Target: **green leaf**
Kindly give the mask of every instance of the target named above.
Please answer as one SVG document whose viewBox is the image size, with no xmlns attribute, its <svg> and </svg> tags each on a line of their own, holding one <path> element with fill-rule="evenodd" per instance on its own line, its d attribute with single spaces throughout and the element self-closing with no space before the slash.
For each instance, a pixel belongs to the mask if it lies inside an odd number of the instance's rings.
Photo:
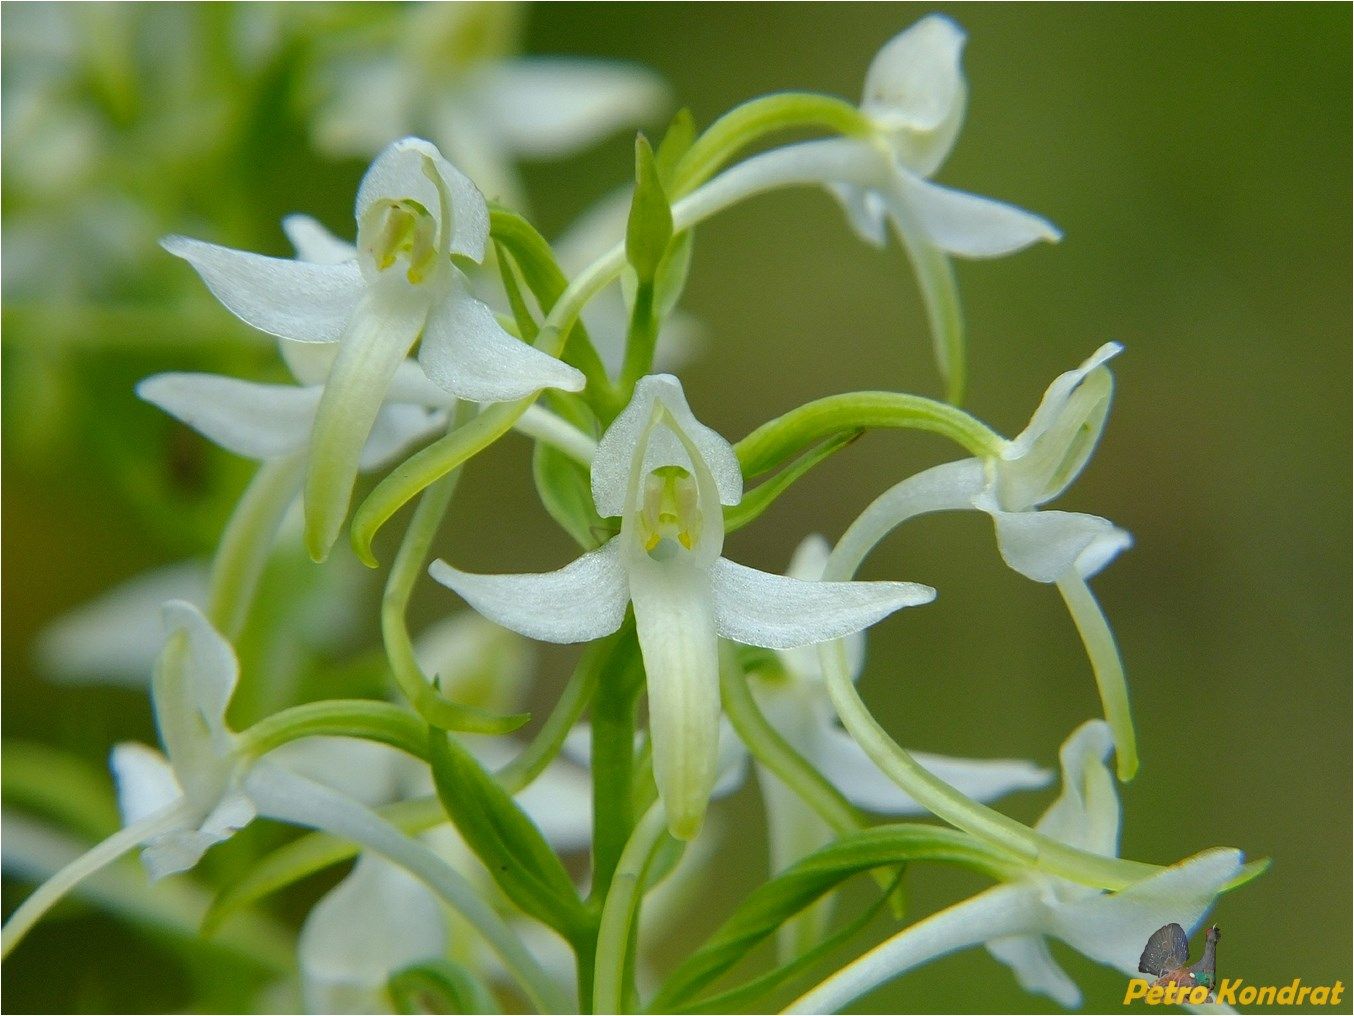
<svg viewBox="0 0 1354 1016">
<path fill-rule="evenodd" d="M 531 313 L 518 284 L 516 264 L 502 244 L 496 244 L 501 278 L 517 329 L 518 336 L 529 344 L 534 341 L 540 329 Z"/>
<path fill-rule="evenodd" d="M 953 862 L 999 878 L 1006 871 L 1010 859 L 970 835 L 942 827 L 913 824 L 883 825 L 851 834 L 805 858 L 753 892 L 697 951 L 682 963 L 666 981 L 650 1005 L 650 1011 L 671 1011 L 728 970 L 790 918 L 853 875 L 878 868 L 922 860 Z"/>
<path fill-rule="evenodd" d="M 627 225 L 626 242 L 626 258 L 634 268 L 641 283 L 652 282 L 673 236 L 673 223 L 671 209 L 658 173 L 653 151 L 647 139 L 641 134 L 636 137 L 635 156 L 636 185 Z"/>
<path fill-rule="evenodd" d="M 465 966 L 446 959 L 423 962 L 403 969 L 391 975 L 386 984 L 397 1013 L 405 1014 L 442 1013 L 457 1014 L 496 1014 L 502 1011 L 492 991 Z"/>
<path fill-rule="evenodd" d="M 693 1003 L 681 1005 L 676 1011 L 686 1013 L 726 1013 L 750 1009 L 750 1003 L 775 989 L 800 973 L 812 967 L 820 960 L 847 942 L 867 926 L 884 908 L 897 890 L 904 873 L 899 871 L 882 895 L 856 917 L 822 941 L 793 959 L 737 987 Z"/>
<path fill-rule="evenodd" d="M 551 517 L 585 550 L 595 549 L 615 532 L 597 513 L 591 494 L 589 473 L 587 468 L 559 450 L 543 442 L 537 442 L 533 455 L 533 474 L 540 499 Z"/>
<path fill-rule="evenodd" d="M 675 114 L 657 149 L 655 164 L 659 178 L 666 189 L 670 188 L 677 165 L 690 149 L 695 138 L 696 130 L 694 118 L 689 108 L 684 107 Z"/>
<path fill-rule="evenodd" d="M 513 799 L 456 739 L 438 731 L 430 731 L 429 755 L 438 795 L 450 819 L 508 897 L 523 911 L 550 926 L 572 941 L 594 924 L 561 862 L 537 828 Z"/>
<path fill-rule="evenodd" d="M 819 463 L 857 439 L 864 431 L 856 430 L 836 434 L 809 451 L 767 481 L 747 491 L 739 505 L 724 507 L 726 534 L 737 530 L 750 523 L 766 511 L 785 490 Z"/>
</svg>

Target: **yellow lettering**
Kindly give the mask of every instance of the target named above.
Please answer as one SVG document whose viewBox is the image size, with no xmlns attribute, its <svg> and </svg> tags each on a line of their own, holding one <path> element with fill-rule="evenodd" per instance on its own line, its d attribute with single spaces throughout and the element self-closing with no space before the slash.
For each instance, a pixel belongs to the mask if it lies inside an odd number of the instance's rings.
<svg viewBox="0 0 1354 1016">
<path fill-rule="evenodd" d="M 1291 983 L 1278 990 L 1277 995 L 1277 1003 L 1281 1005 L 1290 1005 L 1294 1004 L 1295 998 L 1300 981 L 1300 979 L 1294 979 Z"/>
<path fill-rule="evenodd" d="M 1271 985 L 1267 985 L 1259 988 L 1256 992 L 1256 1000 L 1261 1004 L 1267 1004 L 1272 1005 L 1276 1003 L 1277 986 Z"/>
<path fill-rule="evenodd" d="M 1216 1000 L 1222 1004 L 1236 1005 L 1236 993 L 1242 982 L 1240 978 L 1222 978 L 1216 990 Z"/>
<path fill-rule="evenodd" d="M 1152 986 L 1147 992 L 1145 998 L 1146 1003 L 1150 1005 L 1160 1005 L 1163 999 L 1164 989 L 1159 986 Z"/>
<path fill-rule="evenodd" d="M 1339 1005 L 1344 988 L 1343 982 L 1337 981 L 1331 990 L 1329 1004 L 1334 1005 Z"/>
<path fill-rule="evenodd" d="M 1309 986 L 1301 986 L 1298 990 L 1294 1005 L 1295 1004 L 1302 1005 L 1312 990 Z"/>
<path fill-rule="evenodd" d="M 1330 992 L 1330 986 L 1318 986 L 1312 989 L 1311 996 L 1311 1003 L 1314 1005 L 1323 1005 L 1328 1004 Z"/>
<path fill-rule="evenodd" d="M 1254 1002 L 1258 993 L 1254 986 L 1247 986 L 1239 992 L 1238 999 L 1242 1004 L 1249 1005 Z"/>
<path fill-rule="evenodd" d="M 1186 1002 L 1196 1005 L 1201 1005 L 1208 1001 L 1209 990 L 1207 986 L 1201 984 L 1195 986 L 1189 990 L 1187 997 L 1181 1000 L 1182 1004 Z"/>
<path fill-rule="evenodd" d="M 1145 979 L 1133 978 L 1128 983 L 1122 1004 L 1126 1005 L 1135 1000 L 1144 997 L 1148 988 L 1148 983 Z"/>
</svg>

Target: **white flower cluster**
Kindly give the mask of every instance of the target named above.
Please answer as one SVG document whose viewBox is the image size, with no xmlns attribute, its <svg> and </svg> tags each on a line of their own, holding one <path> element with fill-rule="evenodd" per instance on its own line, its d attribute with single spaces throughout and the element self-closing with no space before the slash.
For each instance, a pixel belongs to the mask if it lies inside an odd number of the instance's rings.
<svg viewBox="0 0 1354 1016">
<path fill-rule="evenodd" d="M 893 863 L 980 855 L 997 886 L 905 928 L 799 997 L 789 1011 L 828 1012 L 929 959 L 981 943 L 1029 989 L 1074 1006 L 1080 993 L 1047 953 L 1046 936 L 1131 975 L 1140 947 L 1161 924 L 1196 925 L 1244 871 L 1239 851 L 1211 850 L 1167 869 L 1118 859 L 1119 805 L 1109 755 L 1126 781 L 1138 767 L 1127 694 L 1114 638 L 1085 583 L 1132 541 L 1105 518 L 1043 508 L 1072 484 L 1096 446 L 1110 407 L 1112 342 L 1054 382 L 1023 433 L 1006 441 L 952 404 L 888 391 L 830 397 L 771 421 L 736 446 L 698 420 L 676 375 L 656 371 L 685 274 L 689 230 L 726 207 L 771 187 L 812 184 L 837 195 L 861 236 L 882 246 L 891 228 L 913 262 L 928 308 L 939 364 L 953 396 L 963 382 L 962 327 L 949 255 L 992 258 L 1060 235 L 1040 216 L 930 182 L 956 140 L 966 105 L 959 27 L 932 15 L 887 43 L 870 68 L 859 107 L 832 100 L 842 136 L 776 147 L 727 166 L 739 144 L 756 140 L 770 118 L 732 114 L 701 137 L 672 130 L 656 156 L 642 143 L 629 216 L 599 215 L 593 260 L 563 269 L 520 215 L 483 197 L 518 198 L 508 155 L 564 153 L 644 114 L 662 94 L 647 74 L 628 68 L 478 55 L 446 70 L 448 88 L 428 96 L 413 71 L 431 34 L 469 31 L 455 10 L 433 6 L 412 21 L 400 57 L 351 70 L 318 129 L 335 150 L 380 149 L 357 190 L 353 244 L 299 214 L 283 222 L 297 257 L 278 259 L 176 236 L 162 246 L 191 265 L 225 309 L 276 340 L 295 385 L 208 374 L 164 373 L 141 382 L 138 394 L 228 450 L 263 463 L 227 530 L 208 579 L 180 569 L 99 602 L 50 632 L 43 654 L 59 676 L 135 682 L 158 653 L 150 686 L 164 752 L 124 743 L 112 752 L 124 829 L 54 875 L 5 925 L 6 953 L 50 904 L 122 854 L 138 847 L 153 879 L 194 869 L 205 852 L 261 816 L 320 831 L 360 860 L 313 908 L 297 939 L 301 998 L 312 1012 L 368 1012 L 390 1007 L 411 969 L 473 1009 L 485 984 L 509 985 L 543 1011 L 609 1011 L 638 1001 L 632 925 L 644 945 L 663 891 L 695 880 L 720 821 L 706 822 L 710 802 L 738 789 L 751 759 L 762 789 L 771 869 L 765 900 L 810 859 L 871 830 L 902 830 L 923 845 Z M 856 570 L 885 534 L 919 515 L 957 509 L 990 515 L 1002 559 L 1020 575 L 1059 587 L 1089 653 L 1107 719 L 1085 722 L 1062 745 L 1062 793 L 1032 830 L 987 807 L 1008 793 L 1045 787 L 1053 774 L 1029 761 L 952 759 L 899 749 L 855 696 L 867 628 L 898 610 L 930 603 L 937 591 L 912 581 L 857 581 Z M 322 562 L 349 525 L 360 556 L 371 558 L 370 534 L 415 496 L 420 499 L 391 570 L 380 617 L 386 653 L 378 675 L 404 698 L 293 699 L 237 730 L 226 719 L 238 690 L 274 680 L 236 655 L 268 557 L 298 544 Z M 899 481 L 871 503 L 835 545 L 806 534 L 785 576 L 756 570 L 723 557 L 725 538 L 850 435 L 872 426 L 937 430 L 962 442 L 966 456 Z M 428 555 L 464 462 L 513 426 L 537 443 L 537 482 L 546 506 L 582 544 L 576 561 L 543 574 L 472 574 Z M 528 669 L 522 638 L 589 646 L 557 709 L 530 742 L 508 737 Z M 786 963 L 829 938 L 829 885 L 774 923 Z M 424 570 L 473 609 L 410 641 L 404 609 Z M 781 99 L 779 129 L 822 121 L 821 107 Z M 430 126 L 440 140 L 373 141 L 392 123 Z M 592 860 L 583 891 L 555 856 L 586 851 Z M 360 471 L 385 477 L 349 522 Z M 869 816 L 927 815 L 956 826 L 878 824 Z M 148 636 L 149 601 L 164 599 L 165 638 Z M 334 582 L 308 594 L 333 604 L 349 595 Z M 297 595 L 279 623 L 300 624 Z"/>
</svg>

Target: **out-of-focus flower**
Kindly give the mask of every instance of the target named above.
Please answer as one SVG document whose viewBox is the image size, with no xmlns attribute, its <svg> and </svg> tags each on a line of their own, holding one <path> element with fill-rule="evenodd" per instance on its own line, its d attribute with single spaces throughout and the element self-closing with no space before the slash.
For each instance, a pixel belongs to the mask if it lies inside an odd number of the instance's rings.
<svg viewBox="0 0 1354 1016">
<path fill-rule="evenodd" d="M 438 561 L 430 568 L 434 578 L 456 591 L 487 618 L 534 638 L 557 642 L 585 642 L 615 632 L 632 602 L 647 677 L 655 777 L 674 835 L 689 840 L 698 834 L 716 772 L 719 705 L 717 637 L 775 649 L 806 645 L 858 631 L 901 607 L 930 601 L 934 590 L 911 583 L 835 583 L 805 582 L 744 567 L 720 557 L 724 537 L 723 506 L 737 504 L 742 498 L 742 474 L 730 444 L 694 418 L 676 377 L 653 374 L 637 383 L 632 400 L 601 439 L 592 467 L 592 493 L 602 517 L 621 516 L 621 534 L 557 572 L 531 575 L 471 575 Z"/>
<path fill-rule="evenodd" d="M 362 54 L 338 63 L 327 73 L 330 96 L 320 109 L 315 130 L 318 145 L 338 155 L 372 155 L 401 134 L 426 134 L 487 194 L 516 208 L 522 205 L 522 187 L 514 165 L 518 159 L 557 159 L 595 143 L 618 129 L 643 122 L 661 111 L 667 101 L 666 88 L 653 72 L 633 64 L 563 57 L 516 56 L 521 10 L 507 3 L 439 3 L 414 7 L 398 31 L 391 51 L 378 55 Z"/>
</svg>

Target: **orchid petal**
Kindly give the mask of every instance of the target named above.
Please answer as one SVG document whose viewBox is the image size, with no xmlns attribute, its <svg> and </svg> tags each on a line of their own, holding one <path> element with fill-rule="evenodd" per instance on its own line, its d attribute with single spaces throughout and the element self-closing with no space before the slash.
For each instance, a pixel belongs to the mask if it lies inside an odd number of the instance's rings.
<svg viewBox="0 0 1354 1016">
<path fill-rule="evenodd" d="M 609 61 L 533 57 L 497 61 L 485 66 L 472 87 L 488 121 L 505 144 L 519 155 L 535 158 L 558 158 L 598 142 L 616 130 L 648 119 L 667 103 L 667 91 L 660 79 L 646 68 Z"/>
<path fill-rule="evenodd" d="M 887 221 L 888 207 L 876 191 L 852 184 L 830 183 L 828 189 L 840 203 L 854 232 L 864 241 L 872 246 L 882 249 L 886 246 L 888 238 Z"/>
<path fill-rule="evenodd" d="M 591 473 L 593 498 L 602 517 L 618 516 L 623 513 L 636 449 L 651 424 L 656 403 L 661 405 L 703 459 L 713 478 L 722 505 L 735 505 L 741 500 L 743 487 L 741 470 L 731 445 L 716 432 L 698 421 L 690 409 L 679 381 L 670 374 L 644 376 L 637 382 L 631 402 L 616 418 L 600 440 Z M 645 469 L 655 468 L 645 459 Z M 667 432 L 666 427 L 649 433 Z M 658 462 L 654 465 L 681 464 Z"/>
<path fill-rule="evenodd" d="M 341 239 L 332 233 L 315 218 L 303 214 L 291 214 L 282 220 L 283 229 L 301 261 L 324 265 L 342 264 L 357 259 L 357 249 L 355 245 Z"/>
<path fill-rule="evenodd" d="M 464 278 L 459 278 L 446 298 L 433 307 L 419 352 L 419 362 L 434 383 L 461 398 L 482 403 L 514 401 L 547 387 L 579 392 L 585 385 L 585 377 L 576 369 L 510 335 L 499 324 L 491 308 L 471 295 Z"/>
<path fill-rule="evenodd" d="M 679 561 L 655 562 L 646 558 L 631 563 L 629 573 L 637 631 L 647 679 L 654 776 L 667 816 L 670 833 L 687 841 L 698 836 L 718 770 L 720 704 L 716 629 L 709 577 L 704 570 Z"/>
<path fill-rule="evenodd" d="M 167 759 L 157 750 L 135 742 L 123 742 L 114 746 L 110 758 L 110 764 L 116 784 L 119 812 L 125 825 L 131 825 L 141 821 L 183 798 L 183 791 Z"/>
<path fill-rule="evenodd" d="M 1104 518 L 1086 514 L 1047 510 L 1011 512 L 990 510 L 995 523 L 998 545 L 1003 559 L 1013 570 L 1036 582 L 1052 583 L 1066 575 L 1075 573 L 1087 577 L 1102 568 L 1117 554 L 1132 544 L 1131 536 Z"/>
<path fill-rule="evenodd" d="M 1042 936 L 1038 935 L 1019 935 L 992 939 L 986 943 L 987 949 L 994 957 L 1010 968 L 1024 991 L 1046 995 L 1065 1008 L 1076 1008 L 1081 1002 L 1081 991 L 1053 959 Z"/>
<path fill-rule="evenodd" d="M 447 927 L 438 901 L 420 881 L 378 855 L 362 854 L 350 875 L 315 904 L 303 925 L 297 946 L 306 1011 L 317 1013 L 362 1013 L 387 1011 L 386 983 L 391 974 L 418 961 L 440 957 L 446 948 Z"/>
<path fill-rule="evenodd" d="M 910 217 L 914 218 L 934 245 L 947 253 L 970 258 L 990 258 L 1013 253 L 1039 241 L 1056 242 L 1061 239 L 1062 233 L 1046 219 L 1007 203 L 943 187 L 906 172 L 900 172 L 897 178 L 897 200 L 907 204 Z"/>
<path fill-rule="evenodd" d="M 1003 506 L 1013 510 L 1020 510 L 1053 500 L 1066 489 L 1081 471 L 1094 449 L 1104 428 L 1111 401 L 1113 383 L 1110 371 L 1099 369 L 1122 350 L 1121 344 L 1111 342 L 1104 345 L 1077 369 L 1063 373 L 1050 385 L 1029 424 L 1021 434 L 1006 446 L 998 467 L 998 496 Z"/>
<path fill-rule="evenodd" d="M 382 199 L 400 200 L 414 199 L 438 219 L 441 200 L 437 186 L 426 174 L 425 167 L 430 160 L 450 195 L 453 218 L 451 225 L 450 251 L 478 262 L 484 259 L 489 230 L 488 210 L 483 195 L 468 178 L 446 160 L 433 144 L 417 138 L 404 138 L 389 145 L 379 154 L 361 181 L 356 201 L 355 216 L 360 223 L 371 204 Z"/>
<path fill-rule="evenodd" d="M 540 574 L 480 575 L 461 572 L 438 559 L 428 570 L 432 578 L 460 594 L 473 608 L 497 624 L 538 640 L 560 643 L 585 642 L 608 635 L 621 626 L 629 598 L 628 578 L 618 559 L 619 545 L 615 538 L 597 550 L 588 553 L 558 571 Z"/>
<path fill-rule="evenodd" d="M 927 176 L 947 158 L 963 120 L 967 91 L 962 72 L 962 53 L 966 35 L 954 21 L 942 15 L 929 15 L 893 38 L 878 52 L 867 72 L 861 110 L 883 130 L 890 133 L 905 165 Z"/>
<path fill-rule="evenodd" d="M 712 583 L 716 624 L 720 635 L 750 645 L 779 649 L 814 644 L 857 632 L 901 608 L 930 602 L 936 594 L 932 587 L 906 582 L 807 582 L 742 566 L 721 558 L 712 567 Z"/>
<path fill-rule="evenodd" d="M 437 409 L 449 410 L 455 407 L 456 399 L 440 386 L 432 382 L 416 359 L 406 359 L 397 368 L 387 390 L 387 400 L 391 402 L 406 403 Z"/>
<path fill-rule="evenodd" d="M 478 110 L 467 106 L 464 94 L 456 91 L 430 103 L 428 115 L 431 136 L 435 136 L 447 159 L 463 171 L 488 198 L 508 207 L 519 209 L 526 207 L 522 181 L 514 166 L 514 159 L 493 124 Z"/>
<path fill-rule="evenodd" d="M 239 677 L 239 666 L 233 647 L 211 624 L 199 608 L 185 601 L 168 601 L 162 608 L 165 627 L 170 636 L 181 633 L 186 637 L 186 655 L 187 691 L 194 709 L 205 726 L 213 751 L 223 755 L 230 751 L 233 745 L 233 737 L 226 724 L 226 713 Z M 170 757 L 174 761 L 174 752 L 171 746 Z"/>
<path fill-rule="evenodd" d="M 388 745 L 360 738 L 331 736 L 316 736 L 289 742 L 267 754 L 269 762 L 299 776 L 340 791 L 370 808 L 398 800 L 408 776 L 419 769 L 407 755 Z"/>
<path fill-rule="evenodd" d="M 103 683 L 142 688 L 148 687 L 163 634 L 159 611 L 162 604 L 171 598 L 203 603 L 207 595 L 207 568 L 196 561 L 175 564 L 138 575 L 57 619 L 40 634 L 36 650 L 40 664 L 52 679 L 70 683 Z"/>
<path fill-rule="evenodd" d="M 716 761 L 716 778 L 710 792 L 710 800 L 717 800 L 735 793 L 746 781 L 748 769 L 749 753 L 726 716 L 719 719 L 718 742 Z"/>
<path fill-rule="evenodd" d="M 324 384 L 340 349 L 340 342 L 305 342 L 283 339 L 278 341 L 278 349 L 282 359 L 295 379 L 303 386 L 318 386 Z"/>
<path fill-rule="evenodd" d="M 328 342 L 340 339 L 356 307 L 364 285 L 356 262 L 323 265 L 263 256 L 179 236 L 170 236 L 160 241 L 166 251 L 191 263 L 216 298 L 231 312 L 250 325 L 269 334 L 301 341 Z"/>
<path fill-rule="evenodd" d="M 1137 962 L 1144 943 L 1159 927 L 1172 921 L 1181 924 L 1189 933 L 1199 925 L 1223 890 L 1241 871 L 1243 859 L 1240 852 L 1232 849 L 1208 850 L 1112 894 L 1098 894 L 1063 905 L 1053 911 L 1053 924 L 1049 931 L 1092 959 L 1137 977 Z"/>
<path fill-rule="evenodd" d="M 198 431 L 215 443 L 239 455 L 260 460 L 282 457 L 304 449 L 321 400 L 322 388 L 254 383 L 222 375 L 186 373 L 165 373 L 145 379 L 137 387 L 137 394 Z"/>
<path fill-rule="evenodd" d="M 152 839 L 142 850 L 141 859 L 151 882 L 190 870 L 196 866 L 208 849 L 229 837 L 230 833 L 208 833 L 196 828 L 172 829 Z"/>
<path fill-rule="evenodd" d="M 345 335 L 316 410 L 304 495 L 307 546 L 313 558 L 323 560 L 336 539 L 345 518 L 362 453 L 394 375 L 423 326 L 428 305 L 415 294 L 369 293 L 354 313 L 351 329 Z"/>
<path fill-rule="evenodd" d="M 788 577 L 805 581 L 821 581 L 824 577 L 831 554 L 831 546 L 821 534 L 813 534 L 804 539 L 794 553 L 786 572 Z M 824 680 L 817 647 L 812 645 L 780 650 L 780 656 L 783 664 L 793 677 L 802 682 L 820 683 Z M 860 676 L 865 661 L 866 641 L 864 631 L 844 636 L 848 672 L 854 681 Z"/>
<path fill-rule="evenodd" d="M 1062 793 L 1046 811 L 1035 827 L 1038 832 L 1077 848 L 1112 857 L 1117 855 L 1119 836 L 1120 808 L 1114 780 L 1104 762 L 1114 745 L 1109 726 L 1099 719 L 1082 723 L 1065 741 L 1060 751 L 1062 774 Z"/>
<path fill-rule="evenodd" d="M 854 740 L 825 716 L 823 722 L 809 733 L 810 740 L 799 749 L 847 799 L 865 810 L 888 815 L 923 814 L 927 811 L 883 774 Z M 1052 774 L 1028 761 L 1013 759 L 984 760 L 955 758 L 916 752 L 912 756 L 930 772 L 974 800 L 988 802 L 1017 791 L 1041 788 L 1049 783 Z"/>
<path fill-rule="evenodd" d="M 444 412 L 413 405 L 396 403 L 385 405 L 378 413 L 359 460 L 359 469 L 364 471 L 376 469 L 392 461 L 408 448 L 445 429 L 447 416 Z"/>
</svg>

